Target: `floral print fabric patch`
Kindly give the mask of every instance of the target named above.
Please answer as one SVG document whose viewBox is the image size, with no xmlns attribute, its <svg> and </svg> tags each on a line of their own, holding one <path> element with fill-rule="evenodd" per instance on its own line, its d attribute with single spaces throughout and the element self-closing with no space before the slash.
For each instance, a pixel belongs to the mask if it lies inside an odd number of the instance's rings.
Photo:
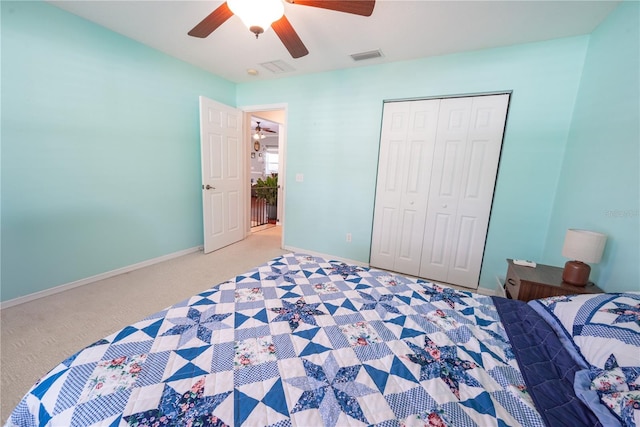
<svg viewBox="0 0 640 427">
<path fill-rule="evenodd" d="M 358 323 L 344 325 L 340 326 L 340 329 L 347 338 L 351 346 L 363 346 L 382 342 L 382 340 L 373 328 L 365 322 L 356 322 Z"/>
<path fill-rule="evenodd" d="M 142 369 L 142 366 L 146 360 L 147 355 L 145 354 L 130 356 L 123 356 L 110 360 L 102 361 L 98 364 L 86 385 L 80 400 L 82 403 L 96 398 L 119 391 L 123 391 L 131 387 L 136 381 Z"/>
<path fill-rule="evenodd" d="M 335 284 L 330 282 L 328 283 L 323 283 L 315 284 L 314 287 L 314 291 L 319 294 L 329 294 L 339 292 L 339 290 L 335 285 Z"/>
<path fill-rule="evenodd" d="M 262 300 L 264 299 L 262 292 L 260 288 L 255 287 L 253 288 L 236 289 L 235 294 L 235 302 L 248 302 Z"/>
<path fill-rule="evenodd" d="M 270 361 L 275 361 L 277 360 L 275 347 L 271 338 L 267 336 L 268 337 L 251 338 L 240 341 L 236 341 L 234 348 L 235 351 L 234 364 L 235 369 L 241 368 L 249 366 L 253 366 Z"/>
</svg>

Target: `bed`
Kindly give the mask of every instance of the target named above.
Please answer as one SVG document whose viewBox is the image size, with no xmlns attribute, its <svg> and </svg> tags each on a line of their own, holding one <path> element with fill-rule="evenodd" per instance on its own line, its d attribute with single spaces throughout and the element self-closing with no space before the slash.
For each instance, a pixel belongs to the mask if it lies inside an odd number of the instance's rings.
<svg viewBox="0 0 640 427">
<path fill-rule="evenodd" d="M 417 279 L 304 254 L 287 254 L 124 328 L 67 358 L 30 389 L 8 419 L 6 426 L 160 426 L 164 425 L 197 426 L 519 426 L 640 426 L 640 292 L 556 297 L 527 303 L 465 292 Z"/>
</svg>

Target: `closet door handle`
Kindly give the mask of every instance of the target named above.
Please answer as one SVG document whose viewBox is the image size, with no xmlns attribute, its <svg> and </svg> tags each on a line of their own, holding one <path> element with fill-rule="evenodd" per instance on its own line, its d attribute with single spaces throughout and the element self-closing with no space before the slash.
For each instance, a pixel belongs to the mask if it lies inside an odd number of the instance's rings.
<svg viewBox="0 0 640 427">
<path fill-rule="evenodd" d="M 212 186 L 208 184 L 206 186 L 204 185 L 203 184 L 202 188 L 207 190 L 214 189 L 215 191 L 215 187 Z"/>
</svg>

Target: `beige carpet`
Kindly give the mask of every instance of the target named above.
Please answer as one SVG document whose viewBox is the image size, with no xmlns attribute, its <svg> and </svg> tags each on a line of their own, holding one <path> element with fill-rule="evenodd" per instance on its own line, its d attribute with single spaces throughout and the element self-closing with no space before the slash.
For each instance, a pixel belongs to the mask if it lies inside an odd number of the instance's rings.
<svg viewBox="0 0 640 427">
<path fill-rule="evenodd" d="M 281 238 L 280 227 L 273 227 L 250 235 L 247 239 L 206 255 L 201 252 L 194 253 L 23 304 L 1 310 L 0 331 L 0 398 L 1 402 L 0 425 L 4 423 L 21 398 L 36 381 L 68 356 L 121 328 L 244 272 L 286 252 L 280 248 Z"/>
</svg>

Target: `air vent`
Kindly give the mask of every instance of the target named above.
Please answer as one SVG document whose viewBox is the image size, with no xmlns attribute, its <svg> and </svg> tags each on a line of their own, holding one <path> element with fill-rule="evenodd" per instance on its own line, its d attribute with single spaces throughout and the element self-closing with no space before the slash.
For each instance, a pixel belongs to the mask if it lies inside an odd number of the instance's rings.
<svg viewBox="0 0 640 427">
<path fill-rule="evenodd" d="M 350 55 L 353 60 L 355 61 L 359 61 L 376 58 L 382 57 L 382 52 L 378 49 L 379 50 L 375 50 L 364 52 L 352 54 Z"/>
<path fill-rule="evenodd" d="M 292 71 L 296 70 L 292 66 L 281 60 L 274 61 L 266 62 L 260 64 L 261 66 L 275 74 L 283 73 Z"/>
</svg>

